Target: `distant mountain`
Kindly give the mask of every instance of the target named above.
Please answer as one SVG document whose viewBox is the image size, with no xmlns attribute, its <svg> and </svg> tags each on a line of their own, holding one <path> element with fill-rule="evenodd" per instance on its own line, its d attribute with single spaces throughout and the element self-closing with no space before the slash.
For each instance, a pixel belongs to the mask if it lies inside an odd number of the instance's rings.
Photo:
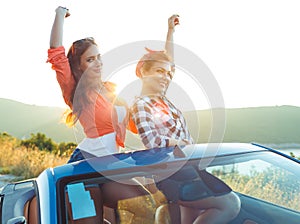
<svg viewBox="0 0 300 224">
<path fill-rule="evenodd" d="M 255 142 L 265 144 L 291 144 L 300 145 L 300 107 L 288 106 L 275 106 L 273 107 L 261 107 L 230 109 L 224 109 L 190 111 L 184 113 L 188 123 L 190 131 L 196 141 L 200 143 L 210 141 L 214 141 L 215 136 L 210 136 L 213 121 L 215 121 L 214 129 L 221 137 L 223 133 L 222 123 L 225 123 L 225 129 L 223 142 Z M 37 106 L 25 104 L 11 100 L 0 98 L 0 109 L 1 113 L 0 120 L 0 132 L 6 132 L 11 135 L 21 139 L 30 137 L 30 134 L 40 132 L 51 138 L 56 142 L 75 142 L 80 140 L 83 136 L 82 131 L 79 125 L 74 128 L 69 128 L 62 122 L 62 118 L 65 108 Z M 129 147 L 133 148 L 142 146 L 138 137 L 128 132 L 126 143 Z"/>
<path fill-rule="evenodd" d="M 40 106 L 24 104 L 16 101 L 5 99 L 0 99 L 0 109 L 1 113 L 0 118 L 0 132 L 6 132 L 11 135 L 20 139 L 29 138 L 31 133 L 38 133 L 38 132 L 46 134 L 46 136 L 51 138 L 57 142 L 74 142 L 75 140 L 73 133 L 73 129 L 69 128 L 62 122 L 62 118 L 65 108 L 51 107 Z"/>
<path fill-rule="evenodd" d="M 275 106 L 273 107 L 256 107 L 250 108 L 228 109 L 224 110 L 225 122 L 225 130 L 223 142 L 253 142 L 265 144 L 290 145 L 297 145 L 300 149 L 300 107 L 290 106 Z M 202 111 L 197 111 L 195 116 L 195 112 L 189 112 L 185 114 L 188 121 L 191 132 L 195 135 L 196 131 L 199 130 L 198 126 L 200 126 L 199 137 L 200 135 L 198 142 L 207 142 L 209 138 L 209 134 L 211 131 L 212 123 L 212 119 L 221 120 L 222 116 L 217 115 L 224 113 L 220 109 L 214 119 L 211 110 L 204 110 Z M 195 121 L 196 116 L 199 120 L 198 125 Z M 220 131 L 222 131 L 222 126 L 220 126 Z M 218 126 L 214 127 L 218 130 Z"/>
</svg>

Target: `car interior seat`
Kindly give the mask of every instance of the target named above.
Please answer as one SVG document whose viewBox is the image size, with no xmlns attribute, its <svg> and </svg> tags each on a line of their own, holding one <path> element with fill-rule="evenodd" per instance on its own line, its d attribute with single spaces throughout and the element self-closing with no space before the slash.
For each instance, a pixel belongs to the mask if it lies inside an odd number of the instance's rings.
<svg viewBox="0 0 300 224">
<path fill-rule="evenodd" d="M 39 223 L 38 218 L 38 214 L 37 199 L 35 195 L 34 197 L 27 201 L 24 207 L 24 216 L 27 221 L 26 223 L 29 224 L 37 224 Z"/>
</svg>

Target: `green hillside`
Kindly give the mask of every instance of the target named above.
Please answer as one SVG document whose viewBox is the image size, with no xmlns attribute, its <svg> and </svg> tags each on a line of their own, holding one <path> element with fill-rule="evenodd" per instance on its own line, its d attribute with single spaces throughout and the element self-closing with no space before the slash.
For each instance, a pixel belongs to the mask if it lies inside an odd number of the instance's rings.
<svg viewBox="0 0 300 224">
<path fill-rule="evenodd" d="M 276 106 L 274 107 L 241 108 L 239 109 L 227 109 L 224 111 L 225 117 L 225 130 L 223 142 L 254 142 L 267 144 L 274 143 L 272 144 L 300 143 L 300 108 L 292 106 Z M 186 113 L 186 117 L 188 121 L 190 129 L 194 136 L 200 125 L 200 130 L 198 142 L 207 142 L 209 139 L 209 133 L 211 132 L 212 122 L 212 110 L 202 110 L 204 111 L 190 112 Z M 198 121 L 194 119 L 197 117 Z M 217 116 L 216 119 L 220 119 Z"/>
<path fill-rule="evenodd" d="M 290 143 L 300 144 L 300 107 L 288 106 L 275 106 L 273 107 L 265 107 L 218 110 L 203 110 L 191 112 L 185 112 L 185 116 L 188 122 L 189 128 L 195 140 L 200 143 L 210 141 L 216 136 L 210 136 L 213 118 L 217 125 L 213 129 L 223 136 L 223 129 L 221 125 L 224 120 L 221 116 L 215 116 L 215 114 L 225 116 L 225 129 L 223 142 L 255 142 L 265 144 L 292 144 Z M 25 104 L 7 99 L 0 99 L 0 108 L 1 112 L 0 121 L 0 132 L 6 132 L 20 139 L 29 137 L 31 133 L 42 132 L 57 142 L 76 142 L 76 137 L 79 141 L 83 136 L 79 124 L 75 129 L 67 127 L 60 121 L 65 108 L 45 107 Z M 142 146 L 137 136 L 128 133 L 126 143 L 131 148 Z"/>
<path fill-rule="evenodd" d="M 22 139 L 30 137 L 30 133 L 43 133 L 57 142 L 74 142 L 75 140 L 73 133 L 73 129 L 68 128 L 65 124 L 62 123 L 62 116 L 66 108 L 48 107 L 40 106 L 24 104 L 16 101 L 5 99 L 0 99 L 0 109 L 1 113 L 0 120 L 0 132 L 6 132 L 11 135 L 18 138 Z"/>
</svg>

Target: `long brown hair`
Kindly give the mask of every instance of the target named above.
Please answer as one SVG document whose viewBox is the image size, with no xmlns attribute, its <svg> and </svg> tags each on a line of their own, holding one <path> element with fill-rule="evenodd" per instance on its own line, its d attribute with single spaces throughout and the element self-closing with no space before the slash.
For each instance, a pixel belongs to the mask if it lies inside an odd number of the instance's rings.
<svg viewBox="0 0 300 224">
<path fill-rule="evenodd" d="M 66 111 L 65 116 L 65 121 L 68 126 L 73 126 L 78 120 L 83 109 L 84 105 L 90 102 L 87 92 L 89 91 L 88 86 L 85 80 L 80 80 L 84 73 L 80 68 L 81 57 L 89 47 L 93 45 L 97 45 L 93 37 L 89 37 L 87 38 L 81 39 L 74 42 L 70 48 L 67 55 L 71 69 L 72 75 L 75 81 L 75 85 L 73 89 L 69 100 L 71 103 L 71 110 Z"/>
</svg>

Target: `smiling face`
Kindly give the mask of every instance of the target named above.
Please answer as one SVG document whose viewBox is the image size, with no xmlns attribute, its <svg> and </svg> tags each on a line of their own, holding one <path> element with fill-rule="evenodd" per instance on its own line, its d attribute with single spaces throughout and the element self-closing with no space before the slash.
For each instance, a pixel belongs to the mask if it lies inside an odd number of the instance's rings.
<svg viewBox="0 0 300 224">
<path fill-rule="evenodd" d="M 87 37 L 89 38 L 84 38 L 76 41 L 72 44 L 69 50 L 67 55 L 75 82 L 78 83 L 82 76 L 85 74 L 86 78 L 90 79 L 90 77 L 94 77 L 100 78 L 101 76 L 101 72 L 102 64 L 100 56 L 99 49 L 93 37 Z"/>
<path fill-rule="evenodd" d="M 169 62 L 165 61 L 148 61 L 146 65 L 146 62 L 145 64 L 141 70 L 142 76 L 141 78 L 143 83 L 143 94 L 159 94 L 164 95 L 173 77 L 173 74 L 171 69 L 171 65 Z"/>
<path fill-rule="evenodd" d="M 80 59 L 80 63 L 79 68 L 86 77 L 86 78 L 90 79 L 97 78 L 101 77 L 102 64 L 101 57 L 98 47 L 96 45 L 92 45 L 81 55 Z"/>
</svg>

